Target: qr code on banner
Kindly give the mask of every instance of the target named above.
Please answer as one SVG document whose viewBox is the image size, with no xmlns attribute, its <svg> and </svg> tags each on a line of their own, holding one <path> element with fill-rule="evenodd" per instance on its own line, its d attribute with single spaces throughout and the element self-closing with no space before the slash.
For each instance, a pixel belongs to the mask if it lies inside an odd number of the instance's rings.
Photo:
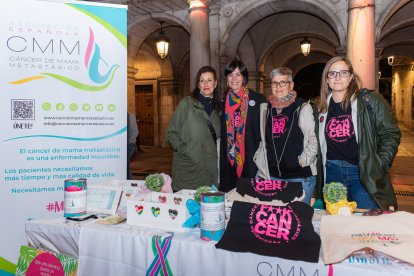
<svg viewBox="0 0 414 276">
<path fill-rule="evenodd" d="M 11 102 L 12 106 L 11 115 L 12 120 L 34 120 L 35 118 L 35 100 L 33 99 L 12 99 Z"/>
</svg>

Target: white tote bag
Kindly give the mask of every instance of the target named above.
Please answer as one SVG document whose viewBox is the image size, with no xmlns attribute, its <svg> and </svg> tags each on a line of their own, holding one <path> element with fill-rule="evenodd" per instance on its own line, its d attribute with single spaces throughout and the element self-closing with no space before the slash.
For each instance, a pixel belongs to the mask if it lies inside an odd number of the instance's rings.
<svg viewBox="0 0 414 276">
<path fill-rule="evenodd" d="M 402 211 L 389 214 L 385 214 L 377 216 L 355 216 L 329 215 L 322 218 L 320 231 L 323 253 L 323 257 L 325 264 L 329 264 L 341 262 L 354 252 L 364 248 L 370 248 L 374 250 L 379 251 L 395 258 L 414 264 L 414 214 Z"/>
</svg>

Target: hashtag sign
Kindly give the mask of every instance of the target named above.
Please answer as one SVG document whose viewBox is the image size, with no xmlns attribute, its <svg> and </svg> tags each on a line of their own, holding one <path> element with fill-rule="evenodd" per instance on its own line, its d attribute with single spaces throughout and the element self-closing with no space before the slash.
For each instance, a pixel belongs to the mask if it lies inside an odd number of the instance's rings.
<svg viewBox="0 0 414 276">
<path fill-rule="evenodd" d="M 49 211 L 50 212 L 54 210 L 54 204 L 52 203 L 48 203 L 46 208 L 48 212 Z"/>
<path fill-rule="evenodd" d="M 46 209 L 47 211 L 57 213 L 61 211 L 63 211 L 64 207 L 64 201 L 59 202 L 55 201 L 56 202 L 51 202 L 47 204 Z"/>
</svg>

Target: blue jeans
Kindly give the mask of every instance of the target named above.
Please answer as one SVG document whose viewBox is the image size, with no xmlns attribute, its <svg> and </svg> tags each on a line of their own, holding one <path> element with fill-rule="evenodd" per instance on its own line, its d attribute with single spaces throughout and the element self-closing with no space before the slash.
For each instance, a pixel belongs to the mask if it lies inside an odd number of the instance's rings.
<svg viewBox="0 0 414 276">
<path fill-rule="evenodd" d="M 339 182 L 343 184 L 347 187 L 347 193 L 348 201 L 355 201 L 357 204 L 357 208 L 366 209 L 375 209 L 379 208 L 375 201 L 371 197 L 362 185 L 360 178 L 358 165 L 354 165 L 350 163 L 343 160 L 327 160 L 325 165 L 326 169 L 326 179 L 325 183 L 335 182 Z"/>
<path fill-rule="evenodd" d="M 300 182 L 302 183 L 302 187 L 305 193 L 305 197 L 303 201 L 309 205 L 311 200 L 316 183 L 316 176 L 309 176 L 311 177 L 303 178 L 295 178 L 283 179 L 271 177 L 272 180 L 284 180 L 290 182 Z"/>
</svg>

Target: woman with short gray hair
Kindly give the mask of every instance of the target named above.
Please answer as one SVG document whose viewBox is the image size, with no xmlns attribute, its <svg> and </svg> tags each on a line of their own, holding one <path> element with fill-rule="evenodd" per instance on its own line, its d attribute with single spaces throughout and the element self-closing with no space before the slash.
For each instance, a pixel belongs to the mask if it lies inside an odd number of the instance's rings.
<svg viewBox="0 0 414 276">
<path fill-rule="evenodd" d="M 286 67 L 278 67 L 270 72 L 272 92 L 268 99 L 270 103 L 261 105 L 261 116 L 266 116 L 261 119 L 266 121 L 264 133 L 266 149 L 264 152 L 267 158 L 267 168 L 263 163 L 255 162 L 258 166 L 259 171 L 258 175 L 265 178 L 290 182 L 301 183 L 305 193 L 304 202 L 310 204 L 316 182 L 316 165 L 318 146 L 317 140 L 314 129 L 315 125 L 313 114 L 313 110 L 310 103 L 297 96 L 297 92 L 293 90 L 294 86 L 291 69 Z M 256 161 L 262 158 L 255 158 Z"/>
</svg>

